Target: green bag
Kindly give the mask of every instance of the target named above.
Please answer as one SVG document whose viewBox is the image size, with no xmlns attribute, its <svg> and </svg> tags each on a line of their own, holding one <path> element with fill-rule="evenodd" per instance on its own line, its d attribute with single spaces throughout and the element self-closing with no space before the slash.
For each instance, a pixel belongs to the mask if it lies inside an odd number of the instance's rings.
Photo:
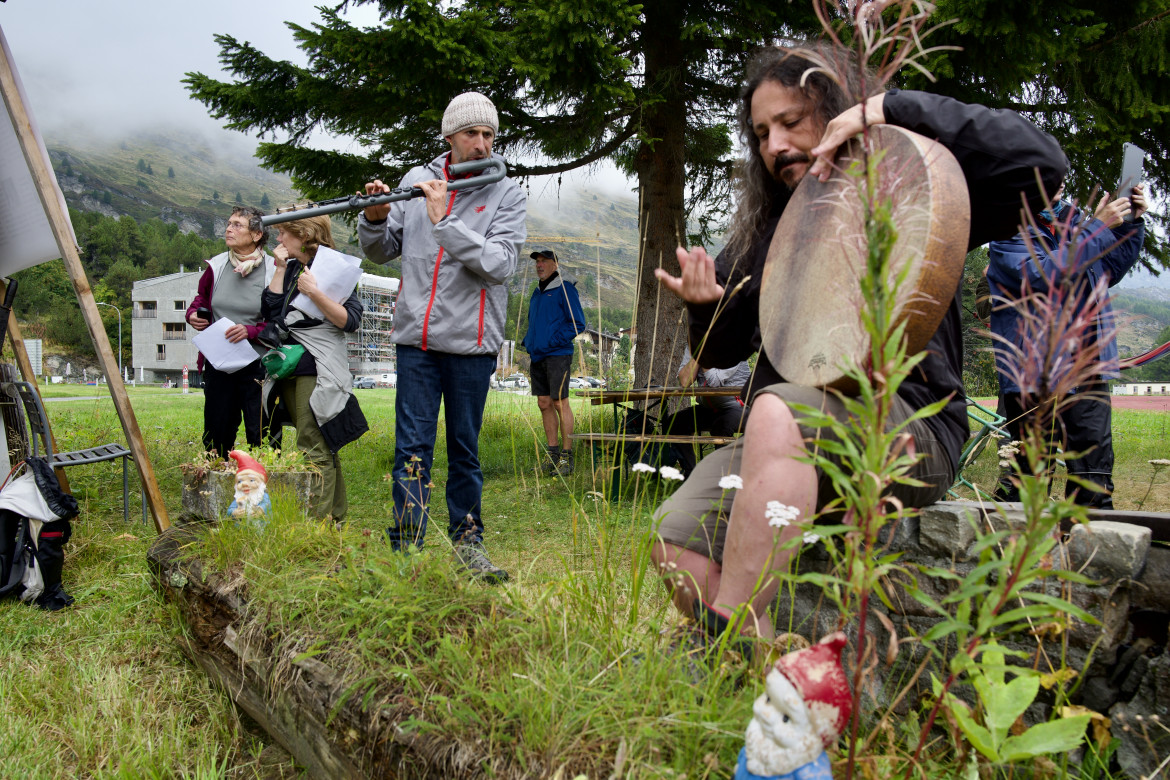
<svg viewBox="0 0 1170 780">
<path fill-rule="evenodd" d="M 282 379 L 288 377 L 295 369 L 305 352 L 305 347 L 298 344 L 287 344 L 277 348 L 271 349 L 261 357 L 261 363 L 269 376 L 275 379 Z"/>
</svg>

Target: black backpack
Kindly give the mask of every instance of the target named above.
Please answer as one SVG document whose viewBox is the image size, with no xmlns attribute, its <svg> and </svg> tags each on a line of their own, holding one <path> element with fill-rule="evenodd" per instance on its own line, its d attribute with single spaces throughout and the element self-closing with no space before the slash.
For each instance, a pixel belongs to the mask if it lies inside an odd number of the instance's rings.
<svg viewBox="0 0 1170 780">
<path fill-rule="evenodd" d="M 73 603 L 73 599 L 62 587 L 64 547 L 71 537 L 70 519 L 77 516 L 79 508 L 73 496 L 63 492 L 51 466 L 45 458 L 28 458 L 25 463 L 29 473 L 7 483 L 0 491 L 0 517 L 0 598 L 16 597 L 51 611 L 58 610 Z M 44 510 L 28 513 L 41 516 L 30 517 L 13 510 L 4 499 L 20 491 L 35 489 L 44 500 Z"/>
</svg>

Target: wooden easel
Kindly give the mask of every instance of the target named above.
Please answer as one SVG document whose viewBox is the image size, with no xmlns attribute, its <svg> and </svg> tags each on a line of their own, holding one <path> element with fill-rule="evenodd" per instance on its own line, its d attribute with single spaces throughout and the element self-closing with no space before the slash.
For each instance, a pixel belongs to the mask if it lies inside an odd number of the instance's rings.
<svg viewBox="0 0 1170 780">
<path fill-rule="evenodd" d="M 160 533 L 170 527 L 169 519 L 137 421 L 129 401 L 121 375 L 101 319 L 75 243 L 69 219 L 57 195 L 59 191 L 53 174 L 40 150 L 37 137 L 20 94 L 12 64 L 6 48 L 0 59 L 0 89 L 25 159 L 68 274 L 73 285 L 83 318 L 95 348 L 99 364 L 108 381 L 108 387 L 135 463 L 156 530 Z M 10 332 L 22 375 L 33 383 L 33 372 L 14 318 L 10 317 Z M 58 469 L 63 488 L 67 483 Z"/>
</svg>

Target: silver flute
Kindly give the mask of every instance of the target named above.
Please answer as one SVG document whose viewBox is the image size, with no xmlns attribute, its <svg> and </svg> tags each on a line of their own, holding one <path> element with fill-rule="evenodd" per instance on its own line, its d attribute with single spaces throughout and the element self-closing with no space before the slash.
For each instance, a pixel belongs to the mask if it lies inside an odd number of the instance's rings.
<svg viewBox="0 0 1170 780">
<path fill-rule="evenodd" d="M 317 216 L 355 210 L 423 196 L 423 191 L 418 186 L 397 188 L 385 193 L 365 195 L 358 194 L 327 200 L 296 205 L 279 209 L 276 213 L 262 217 L 261 222 L 265 226 Z M 448 190 L 467 189 L 486 185 L 502 180 L 506 174 L 506 165 L 500 158 L 492 158 L 467 161 L 450 165 L 447 171 L 454 176 L 483 171 L 479 176 L 457 179 L 448 182 Z"/>
</svg>

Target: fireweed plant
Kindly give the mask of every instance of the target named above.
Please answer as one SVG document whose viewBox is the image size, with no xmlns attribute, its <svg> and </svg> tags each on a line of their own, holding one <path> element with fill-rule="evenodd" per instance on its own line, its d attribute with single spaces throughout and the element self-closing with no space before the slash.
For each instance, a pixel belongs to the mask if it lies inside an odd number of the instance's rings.
<svg viewBox="0 0 1170 780">
<path fill-rule="evenodd" d="M 1053 560 L 1061 519 L 1084 520 L 1083 511 L 1067 502 L 1049 502 L 1051 448 L 1040 417 L 1022 446 L 1030 468 L 1017 472 L 1026 519 L 1022 527 L 978 529 L 975 551 L 980 563 L 965 577 L 947 569 L 902 564 L 889 547 L 897 525 L 916 514 L 889 494 L 893 485 L 920 485 L 909 473 L 920 457 L 906 425 L 940 412 L 946 401 L 922 408 L 903 424 L 887 426 L 899 386 L 925 356 L 909 354 L 897 307 L 907 274 L 891 257 L 900 230 L 893 219 L 904 172 L 883 162 L 868 129 L 862 135 L 859 159 L 837 173 L 855 186 L 860 206 L 853 225 L 843 225 L 837 239 L 861 242 L 865 266 L 860 270 L 860 320 L 871 344 L 866 364 L 841 366 L 860 388 L 853 398 L 836 393 L 850 414 L 844 423 L 815 408 L 797 408 L 803 424 L 832 433 L 817 443 L 807 460 L 832 479 L 838 497 L 822 510 L 821 521 L 833 518 L 835 524 L 816 525 L 831 563 L 828 571 L 796 574 L 778 568 L 769 574 L 791 585 L 811 583 L 839 610 L 839 627 L 857 626 L 852 669 L 853 716 L 848 732 L 845 777 L 851 779 L 862 755 L 871 758 L 870 743 L 929 668 L 934 697 L 928 696 L 916 743 L 909 755 L 891 739 L 889 767 L 910 777 L 920 766 L 939 714 L 948 706 L 964 706 L 950 692 L 986 679 L 1003 679 L 999 638 L 1033 635 L 1038 654 L 1031 668 L 1012 669 L 1024 677 L 1048 670 L 1059 703 L 1068 700 L 1062 688 L 1069 678 L 1062 659 L 1042 658 L 1042 635 L 1059 635 L 1071 619 L 1093 623 L 1092 616 L 1042 587 L 1047 578 L 1076 582 L 1088 581 Z M 1020 305 L 1032 334 L 1024 342 L 1044 353 L 1021 356 L 1017 367 L 1030 398 L 1047 398 L 1055 409 L 1096 370 L 1097 355 L 1060 347 L 1081 342 L 1104 303 L 1104 289 L 1093 290 L 1083 306 L 1065 306 L 1074 290 L 1056 288 L 1038 299 L 1034 293 Z M 834 44 L 849 36 L 861 63 L 875 63 L 878 82 L 885 85 L 904 66 L 923 70 L 925 23 L 934 7 L 921 1 L 814 4 Z M 872 597 L 893 609 L 883 582 L 897 580 L 938 621 L 926 634 L 899 640 L 890 621 L 882 620 L 891 639 L 885 662 L 894 664 L 908 642 L 922 646 L 921 661 L 862 745 L 858 738 L 862 718 L 873 711 L 861 697 L 879 662 L 870 621 L 881 612 L 871 610 Z M 1084 730 L 1064 725 L 1059 739 L 1037 740 L 1044 752 L 1066 753 L 1079 743 Z M 953 590 L 939 601 L 918 585 L 917 576 L 953 582 Z M 1077 242 L 1076 232 L 1066 223 L 1063 240 Z M 1023 760 L 1023 752 L 996 757 L 1006 761 Z M 987 723 L 987 709 L 967 719 Z M 737 617 L 741 628 L 750 618 L 745 609 Z M 798 548 L 807 542 L 800 535 L 789 543 Z"/>
<path fill-rule="evenodd" d="M 1059 412 L 1078 399 L 1073 392 L 1093 382 L 1100 372 L 1098 344 L 1110 334 L 1098 335 L 1098 321 L 1105 315 L 1108 279 L 1089 287 L 1083 271 L 1099 258 L 1088 254 L 1089 240 L 1105 227 L 1084 222 L 1074 225 L 1070 214 L 1053 228 L 1056 244 L 1051 251 L 1033 241 L 1031 218 L 1024 233 L 1030 256 L 1025 262 L 1039 264 L 1043 253 L 1054 268 L 1042 289 L 1033 289 L 1025 275 L 1019 298 L 996 304 L 1013 307 L 1020 318 L 1021 347 L 1000 339 L 1007 371 L 1020 389 L 1024 406 L 1034 410 L 1025 418 L 1018 452 L 1005 458 L 1019 492 L 1025 523 L 1011 528 L 1000 522 L 979 534 L 975 547 L 980 564 L 964 578 L 943 570 L 924 568 L 921 575 L 953 579 L 958 588 L 938 603 L 920 590 L 912 592 L 917 601 L 942 619 L 924 637 L 923 645 L 936 654 L 941 640 L 953 641 L 958 651 L 950 658 L 942 676 L 931 679 L 936 697 L 914 755 L 920 753 L 940 709 L 947 709 L 976 749 L 990 759 L 996 752 L 971 736 L 969 706 L 949 693 L 956 685 L 983 677 L 988 671 L 976 659 L 996 646 L 1001 638 L 1031 634 L 1037 641 L 1030 668 L 1055 694 L 1056 705 L 1068 704 L 1065 684 L 1077 676 L 1061 659 L 1051 659 L 1039 640 L 1047 635 L 1063 637 L 1072 621 L 1097 622 L 1092 616 L 1067 601 L 1067 584 L 1092 582 L 1069 568 L 1059 557 L 1060 524 L 1087 521 L 1086 507 L 1050 498 L 1059 437 Z M 1091 714 L 1070 716 L 1070 723 L 1052 722 L 1034 736 L 1045 752 L 1058 753 L 1067 769 L 1067 752 L 1079 745 Z M 984 729 L 995 730 L 991 699 L 977 687 Z M 1044 590 L 1044 580 L 1062 580 L 1059 598 Z M 1093 490 L 1095 486 L 1070 474 L 1067 478 L 1082 489 Z M 1101 320 L 1106 331 L 1114 326 L 1107 320 Z M 1012 671 L 1026 676 L 1028 671 L 1013 667 Z"/>
</svg>

